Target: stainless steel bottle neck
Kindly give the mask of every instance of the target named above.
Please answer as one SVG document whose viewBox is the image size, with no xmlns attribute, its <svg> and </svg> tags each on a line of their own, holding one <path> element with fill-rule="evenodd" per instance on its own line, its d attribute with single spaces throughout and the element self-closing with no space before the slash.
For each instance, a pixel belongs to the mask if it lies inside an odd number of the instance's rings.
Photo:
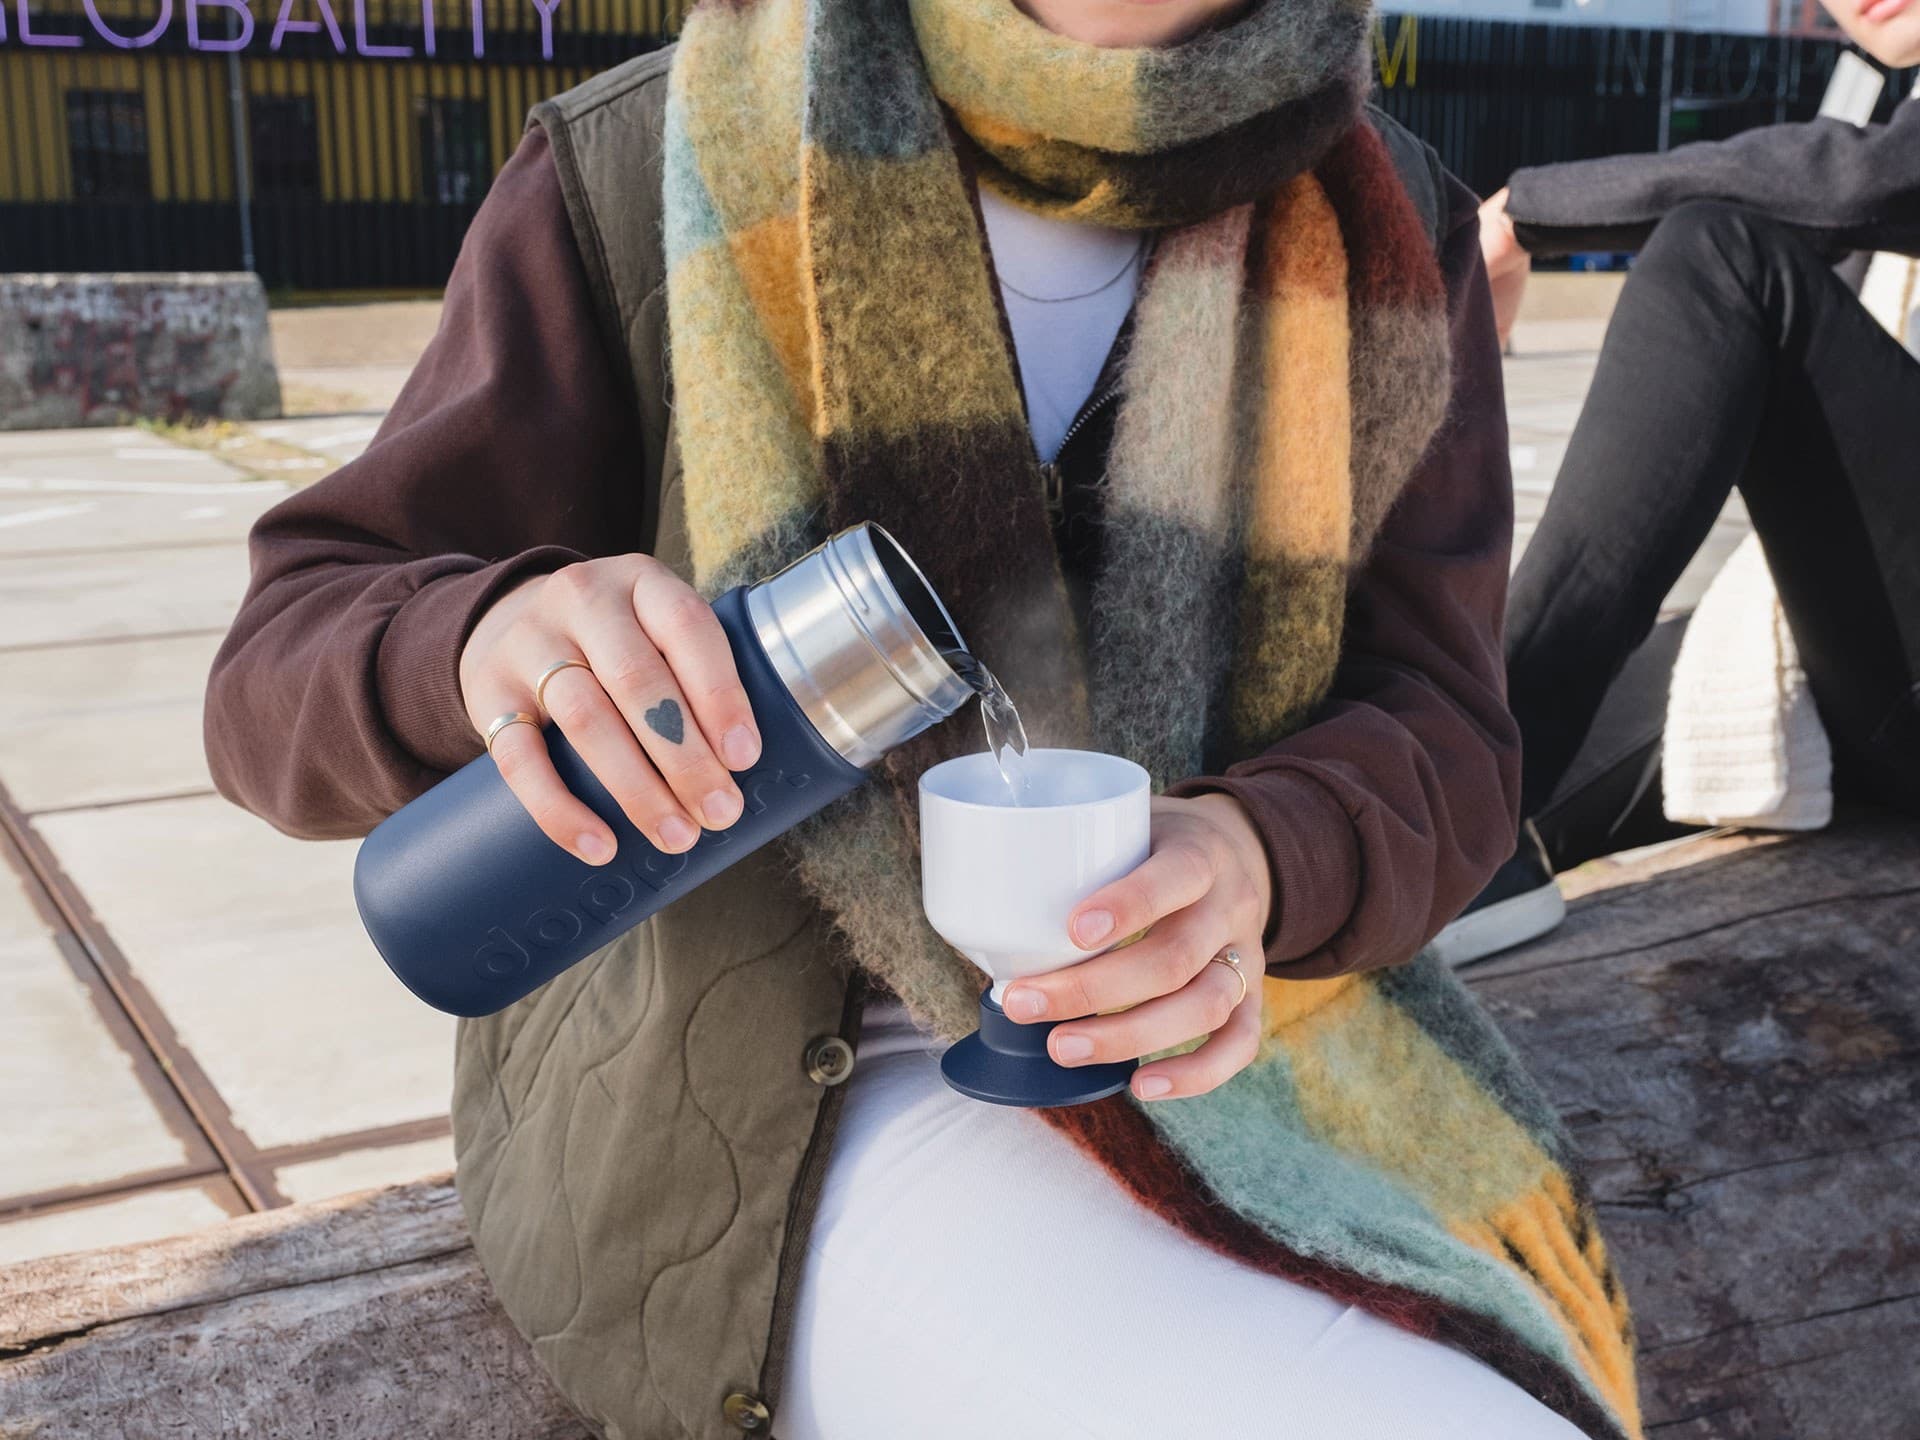
<svg viewBox="0 0 1920 1440">
<path fill-rule="evenodd" d="M 822 738 L 849 762 L 866 769 L 892 749 L 956 711 L 974 693 L 944 660 L 928 629 L 943 630 L 957 646 L 962 642 L 944 606 L 904 551 L 878 526 L 863 524 L 844 529 L 782 571 L 750 588 L 745 599 L 756 636 L 778 675 Z"/>
</svg>

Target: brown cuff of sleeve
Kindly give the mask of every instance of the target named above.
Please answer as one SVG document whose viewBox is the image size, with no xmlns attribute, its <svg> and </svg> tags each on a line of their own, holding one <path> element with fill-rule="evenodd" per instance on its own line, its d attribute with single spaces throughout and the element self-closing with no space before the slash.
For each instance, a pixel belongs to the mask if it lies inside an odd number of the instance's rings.
<svg viewBox="0 0 1920 1440">
<path fill-rule="evenodd" d="M 1286 771 L 1270 771 L 1254 776 L 1197 776 L 1166 787 L 1166 795 L 1183 798 L 1206 793 L 1226 793 L 1240 801 L 1264 839 L 1270 866 L 1273 899 L 1264 943 L 1268 971 L 1284 976 L 1288 963 L 1315 953 L 1348 922 L 1360 890 L 1360 848 L 1354 824 L 1335 797 L 1324 787 L 1303 775 Z"/>
<path fill-rule="evenodd" d="M 395 741 L 429 768 L 447 773 L 459 768 L 485 751 L 484 741 L 467 716 L 458 672 L 462 647 L 483 612 L 501 593 L 529 575 L 549 572 L 590 557 L 563 546 L 539 546 L 490 564 L 468 556 L 475 569 L 436 577 L 415 591 L 390 619 L 376 656 L 376 682 L 382 712 Z"/>
</svg>

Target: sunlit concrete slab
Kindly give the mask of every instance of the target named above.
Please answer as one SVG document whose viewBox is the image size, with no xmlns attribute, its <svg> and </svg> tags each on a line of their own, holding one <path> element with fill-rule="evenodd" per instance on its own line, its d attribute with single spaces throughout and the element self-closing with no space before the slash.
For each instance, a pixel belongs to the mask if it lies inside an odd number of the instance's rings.
<svg viewBox="0 0 1920 1440">
<path fill-rule="evenodd" d="M 256 517 L 290 492 L 289 485 L 271 480 L 244 485 L 206 483 L 113 492 L 66 489 L 8 489 L 0 482 L 0 556 L 26 556 L 45 552 L 144 546 L 172 546 L 210 541 L 242 541 Z"/>
<path fill-rule="evenodd" d="M 0 734 L 0 777 L 18 806 L 27 812 L 146 798 L 211 787 L 201 730 L 205 679 L 222 635 L 203 634 L 22 650 L 5 657 L 12 717 Z"/>
<path fill-rule="evenodd" d="M 1504 389 L 1510 428 L 1516 430 L 1531 426 L 1565 436 L 1576 419 L 1597 363 L 1597 352 L 1536 356 L 1510 355 L 1504 363 Z"/>
<path fill-rule="evenodd" d="M 183 1140 L 173 1132 L 137 1077 L 131 1055 L 115 1040 L 87 988 L 60 951 L 12 870 L 0 865 L 0 1021 L 0 1116 L 4 1116 L 4 1139 L 0 1143 L 0 1200 L 74 1186 L 93 1184 L 183 1164 L 191 1158 Z"/>
<path fill-rule="evenodd" d="M 67 1209 L 10 1220 L 0 1219 L 0 1266 L 52 1255 L 166 1238 L 221 1223 L 237 1212 L 229 1186 L 223 1181 L 194 1184 L 142 1192 Z"/>
<path fill-rule="evenodd" d="M 113 494 L 191 490 L 252 483 L 247 472 L 227 462 L 212 451 L 144 434 L 136 439 L 98 450 L 18 453 L 0 442 L 0 493 Z"/>
<path fill-rule="evenodd" d="M 319 415 L 253 423 L 248 428 L 256 435 L 329 457 L 341 462 L 357 457 L 373 440 L 383 417 L 377 413 Z"/>
<path fill-rule="evenodd" d="M 1566 450 L 1565 436 L 1531 429 L 1521 429 L 1511 436 L 1509 450 L 1515 496 L 1531 495 L 1543 498 L 1551 489 Z"/>
<path fill-rule="evenodd" d="M 155 443 L 153 432 L 138 427 L 110 427 L 32 430 L 0 432 L 0 472 L 21 458 L 79 456 L 109 457 L 122 447 Z"/>
<path fill-rule="evenodd" d="M 35 824 L 231 1110 L 235 1123 L 262 1149 L 446 1114 L 449 1101 L 454 1020 L 421 1004 L 394 979 L 361 929 L 351 895 L 351 867 L 357 841 L 295 841 L 219 797 L 207 796 L 42 816 Z"/>
<path fill-rule="evenodd" d="M 1527 357 L 1598 351 L 1604 338 L 1608 322 L 1606 318 L 1571 318 L 1523 321 L 1515 325 L 1510 344 L 1510 354 Z"/>
<path fill-rule="evenodd" d="M 283 1166 L 274 1173 L 277 1186 L 290 1201 L 307 1202 L 370 1188 L 413 1181 L 431 1175 L 449 1172 L 454 1168 L 453 1142 L 450 1137 L 357 1151 Z"/>
<path fill-rule="evenodd" d="M 1565 435 L 1570 434 L 1579 415 L 1580 405 L 1576 400 L 1560 400 L 1543 399 L 1528 401 L 1510 401 L 1510 416 L 1514 424 Z"/>
<path fill-rule="evenodd" d="M 412 363 L 385 365 L 295 367 L 281 367 L 285 414 L 292 415 L 315 415 L 334 416 L 372 411 L 383 412 L 392 406 L 412 372 Z"/>
<path fill-rule="evenodd" d="M 0 647 L 143 635 L 190 629 L 225 629 L 237 609 L 249 576 L 246 545 L 238 541 L 229 544 L 0 558 Z"/>
</svg>

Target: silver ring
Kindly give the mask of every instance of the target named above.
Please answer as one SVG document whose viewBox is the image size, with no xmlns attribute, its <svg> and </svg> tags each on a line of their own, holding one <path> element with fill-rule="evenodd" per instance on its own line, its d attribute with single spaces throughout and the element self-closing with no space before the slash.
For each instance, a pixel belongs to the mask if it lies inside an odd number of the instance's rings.
<svg viewBox="0 0 1920 1440">
<path fill-rule="evenodd" d="M 521 723 L 532 725 L 537 729 L 542 726 L 538 716 L 522 711 L 515 711 L 503 714 L 495 718 L 487 727 L 485 733 L 486 747 L 489 753 L 498 734 L 511 725 Z"/>
<path fill-rule="evenodd" d="M 565 659 L 556 662 L 543 670 L 534 683 L 533 691 L 537 706 L 542 712 L 546 711 L 544 700 L 544 687 L 555 675 L 568 668 L 576 667 L 591 670 L 587 662 L 577 659 Z"/>
<path fill-rule="evenodd" d="M 1249 991 L 1249 983 L 1243 968 L 1243 959 L 1237 949 L 1230 947 L 1221 954 L 1211 957 L 1208 963 L 1218 963 L 1229 967 L 1240 983 L 1240 992 L 1234 1004 L 1235 1010 L 1245 1000 Z"/>
</svg>

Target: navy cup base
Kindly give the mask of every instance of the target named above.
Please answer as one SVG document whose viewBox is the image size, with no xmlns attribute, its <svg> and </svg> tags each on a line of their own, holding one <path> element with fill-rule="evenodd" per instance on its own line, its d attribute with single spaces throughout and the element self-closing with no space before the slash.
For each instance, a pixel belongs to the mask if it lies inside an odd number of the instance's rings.
<svg viewBox="0 0 1920 1440">
<path fill-rule="evenodd" d="M 1059 1022 L 1023 1024 L 1012 1021 L 991 998 L 991 987 L 980 996 L 980 1029 L 951 1046 L 940 1060 L 943 1080 L 951 1088 L 974 1099 L 1002 1105 L 1039 1108 L 1090 1103 L 1126 1089 L 1138 1064 L 1137 1060 L 1066 1068 L 1053 1061 L 1047 1051 L 1047 1038 Z"/>
</svg>

